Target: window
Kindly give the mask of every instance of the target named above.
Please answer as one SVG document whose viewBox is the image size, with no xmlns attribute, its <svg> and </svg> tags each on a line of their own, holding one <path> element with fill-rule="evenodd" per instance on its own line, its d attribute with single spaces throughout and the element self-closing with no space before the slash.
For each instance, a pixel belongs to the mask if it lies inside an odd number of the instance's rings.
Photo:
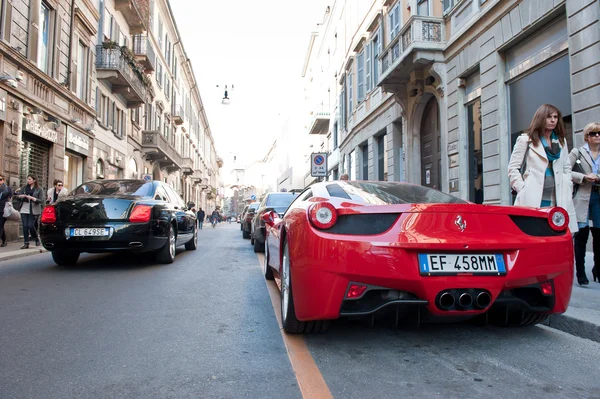
<svg viewBox="0 0 600 399">
<path fill-rule="evenodd" d="M 400 184 L 392 182 L 355 182 L 349 181 L 343 186 L 345 191 L 356 200 L 361 200 L 367 203 L 380 205 L 399 204 L 467 204 L 461 199 L 428 187 L 417 185 Z"/>
<path fill-rule="evenodd" d="M 379 33 L 373 37 L 371 44 L 372 59 L 371 66 L 372 71 L 371 72 L 372 79 L 371 88 L 376 88 L 379 81 L 379 60 L 378 58 L 381 52 L 381 42 Z"/>
<path fill-rule="evenodd" d="M 338 146 L 338 123 L 336 122 L 334 123 L 333 132 L 333 149 L 336 149 Z"/>
<path fill-rule="evenodd" d="M 89 73 L 88 68 L 88 56 L 89 52 L 88 48 L 83 43 L 79 41 L 77 48 L 76 83 L 75 91 L 78 98 L 83 101 L 87 102 L 88 98 Z"/>
<path fill-rule="evenodd" d="M 344 77 L 340 94 L 339 105 L 339 115 L 340 125 L 342 129 L 345 129 L 347 119 L 346 106 L 346 80 Z M 334 143 L 335 145 L 336 141 L 334 138 Z"/>
<path fill-rule="evenodd" d="M 418 0 L 417 5 L 417 14 L 420 16 L 429 16 L 429 0 Z"/>
<path fill-rule="evenodd" d="M 162 21 L 159 16 L 158 21 L 157 33 L 156 37 L 158 42 L 158 47 L 162 52 L 163 48 L 162 38 L 163 36 L 163 25 Z"/>
<path fill-rule="evenodd" d="M 372 82 L 372 47 L 373 43 L 369 42 L 366 47 L 365 52 L 365 87 L 367 94 L 371 89 L 373 87 Z"/>
<path fill-rule="evenodd" d="M 383 135 L 376 138 L 377 151 L 378 159 L 378 175 L 377 177 L 379 181 L 384 181 L 385 179 L 385 136 Z"/>
<path fill-rule="evenodd" d="M 165 88 L 164 92 L 167 100 L 170 100 L 171 96 L 171 83 L 169 77 L 168 79 L 166 72 L 165 75 L 165 81 L 164 79 L 165 84 Z"/>
<path fill-rule="evenodd" d="M 37 64 L 40 69 L 45 73 L 49 73 L 49 68 L 51 57 L 50 53 L 51 49 L 50 44 L 50 32 L 51 14 L 52 12 L 48 5 L 42 2 L 40 9 L 39 20 L 39 25 L 40 29 L 38 33 L 38 41 Z"/>
<path fill-rule="evenodd" d="M 359 53 L 357 60 L 357 79 L 358 99 L 357 103 L 362 102 L 365 96 L 365 59 L 364 50 Z"/>
<path fill-rule="evenodd" d="M 97 163 L 96 164 L 96 172 L 97 178 L 101 178 L 100 179 L 104 178 L 104 163 L 102 159 L 98 159 Z"/>
<path fill-rule="evenodd" d="M 138 107 L 131 110 L 131 120 L 137 127 L 141 126 L 141 122 L 142 108 L 140 107 Z"/>
<path fill-rule="evenodd" d="M 455 4 L 455 0 L 443 0 L 443 8 L 444 12 L 446 12 L 450 10 L 454 5 Z"/>
<path fill-rule="evenodd" d="M 163 82 L 163 67 L 161 63 L 157 61 L 156 74 L 156 80 L 158 85 L 162 90 Z"/>
<path fill-rule="evenodd" d="M 390 28 L 390 41 L 392 40 L 399 34 L 400 30 L 400 1 L 398 1 L 391 10 L 389 14 Z"/>
</svg>

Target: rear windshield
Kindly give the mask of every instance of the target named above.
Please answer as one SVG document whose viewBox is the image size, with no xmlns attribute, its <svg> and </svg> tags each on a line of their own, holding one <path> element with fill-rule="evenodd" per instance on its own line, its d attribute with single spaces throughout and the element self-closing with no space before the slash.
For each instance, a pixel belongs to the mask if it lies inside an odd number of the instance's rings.
<svg viewBox="0 0 600 399">
<path fill-rule="evenodd" d="M 287 208 L 297 195 L 294 194 L 270 194 L 265 205 L 269 207 L 282 208 Z"/>
<path fill-rule="evenodd" d="M 254 203 L 250 205 L 249 204 L 248 211 L 254 210 L 253 211 L 257 210 L 260 204 L 258 203 Z"/>
<path fill-rule="evenodd" d="M 404 183 L 384 182 L 351 182 L 332 184 L 338 186 L 354 200 L 359 200 L 367 203 L 379 205 L 398 204 L 466 204 L 467 202 L 461 199 L 428 187 Z M 338 187 L 329 187 L 333 185 L 328 185 L 327 188 L 329 192 L 338 191 Z M 342 197 L 341 195 L 336 195 Z"/>
<path fill-rule="evenodd" d="M 100 195 L 104 196 L 117 195 L 127 195 L 145 197 L 152 197 L 153 191 L 154 191 L 152 182 L 148 182 L 135 180 L 129 181 L 99 181 L 87 182 L 79 186 L 70 193 L 70 195 Z"/>
</svg>

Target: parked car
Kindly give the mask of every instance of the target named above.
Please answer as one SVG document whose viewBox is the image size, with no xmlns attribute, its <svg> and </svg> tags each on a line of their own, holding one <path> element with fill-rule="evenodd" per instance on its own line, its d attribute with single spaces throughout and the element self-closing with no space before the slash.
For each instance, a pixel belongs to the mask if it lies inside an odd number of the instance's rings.
<svg viewBox="0 0 600 399">
<path fill-rule="evenodd" d="M 261 204 L 258 202 L 253 202 L 247 206 L 242 217 L 241 230 L 242 228 L 242 238 L 246 239 L 250 238 L 252 220 L 258 207 Z"/>
<path fill-rule="evenodd" d="M 154 252 L 158 261 L 162 263 L 173 263 L 177 246 L 184 245 L 189 250 L 195 250 L 197 246 L 197 215 L 190 210 L 196 205 L 192 203 L 185 204 L 181 198 L 169 185 L 159 181 L 129 180 L 98 180 L 84 183 L 75 189 L 67 196 L 53 205 L 45 207 L 41 216 L 40 236 L 44 248 L 51 252 L 54 260 L 59 265 L 74 265 L 82 252 L 96 253 L 125 251 L 132 252 Z"/>
<path fill-rule="evenodd" d="M 281 317 L 284 330 L 289 333 L 305 333 L 323 331 L 327 320 L 343 317 L 374 317 L 384 312 L 390 312 L 393 320 L 411 313 L 417 321 L 466 319 L 477 317 L 482 321 L 500 325 L 521 327 L 540 323 L 551 315 L 565 312 L 570 301 L 574 268 L 572 237 L 568 227 L 568 215 L 564 209 L 555 207 L 541 209 L 473 204 L 433 189 L 412 184 L 389 182 L 340 181 L 315 183 L 299 195 L 281 218 L 276 212 L 266 212 L 263 217 L 267 225 L 263 272 L 266 279 L 281 278 Z"/>
<path fill-rule="evenodd" d="M 298 194 L 290 192 L 274 192 L 272 193 L 267 193 L 261 202 L 252 220 L 251 229 L 251 243 L 254 247 L 254 252 L 264 252 L 265 236 L 265 223 L 261 216 L 266 212 L 271 211 L 276 212 L 281 218 L 290 204 Z"/>
</svg>

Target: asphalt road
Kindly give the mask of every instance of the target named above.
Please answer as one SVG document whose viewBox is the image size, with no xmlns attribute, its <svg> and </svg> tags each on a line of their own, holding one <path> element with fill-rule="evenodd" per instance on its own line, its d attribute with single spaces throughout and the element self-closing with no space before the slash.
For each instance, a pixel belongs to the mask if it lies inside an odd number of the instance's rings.
<svg viewBox="0 0 600 399">
<path fill-rule="evenodd" d="M 48 253 L 0 263 L 0 398 L 293 398 L 310 397 L 300 386 L 290 360 L 258 262 L 248 240 L 243 240 L 237 223 L 201 230 L 198 251 L 179 250 L 174 265 L 157 265 L 147 259 L 108 255 L 84 255 L 76 268 L 56 268 Z M 356 322 L 336 322 L 326 334 L 306 337 L 304 342 L 334 398 L 600 398 L 600 344 L 543 327 L 508 329 L 451 324 L 396 329 L 377 325 L 373 329 Z"/>
</svg>

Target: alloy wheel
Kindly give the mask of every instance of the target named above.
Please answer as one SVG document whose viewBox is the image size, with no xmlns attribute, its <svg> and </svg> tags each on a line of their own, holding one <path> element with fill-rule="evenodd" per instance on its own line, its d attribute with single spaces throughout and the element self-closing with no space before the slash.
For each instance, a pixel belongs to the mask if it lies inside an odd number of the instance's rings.
<svg viewBox="0 0 600 399">
<path fill-rule="evenodd" d="M 176 247 L 175 242 L 176 242 L 176 238 L 171 227 L 171 232 L 169 239 L 169 250 L 170 254 L 174 259 L 176 251 Z"/>
</svg>

